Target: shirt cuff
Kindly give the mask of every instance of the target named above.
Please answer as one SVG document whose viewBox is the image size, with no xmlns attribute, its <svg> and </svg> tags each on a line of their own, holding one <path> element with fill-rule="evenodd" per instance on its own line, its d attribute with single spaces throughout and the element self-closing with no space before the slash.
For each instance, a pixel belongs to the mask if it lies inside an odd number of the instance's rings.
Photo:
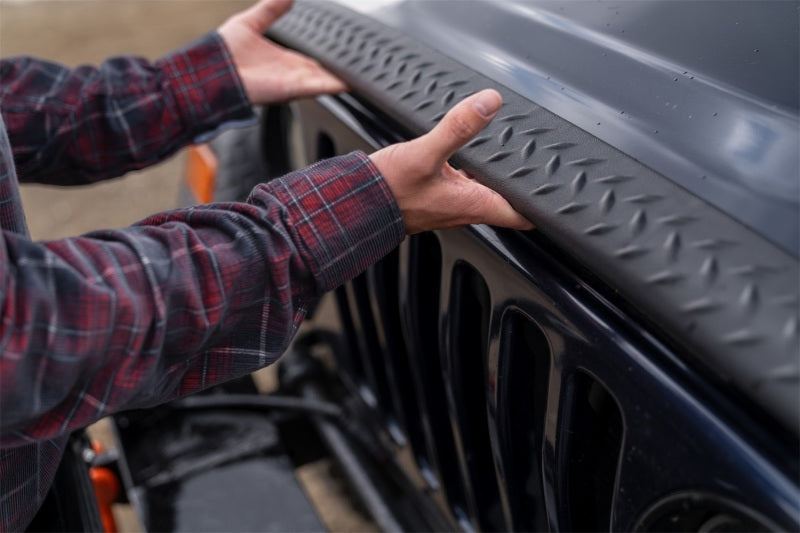
<svg viewBox="0 0 800 533">
<path fill-rule="evenodd" d="M 249 202 L 262 203 L 265 194 L 276 197 L 285 210 L 286 222 L 320 292 L 328 291 L 357 276 L 396 247 L 406 235 L 401 213 L 391 192 L 379 170 L 363 152 L 357 151 L 346 155 L 322 161 L 305 169 L 293 172 L 280 179 L 255 187 Z"/>
<path fill-rule="evenodd" d="M 174 97 L 178 112 L 189 136 L 199 143 L 208 139 L 219 132 L 221 128 L 256 120 L 254 113 L 228 49 L 221 37 L 215 30 L 174 51 L 160 59 L 156 64 L 162 69 Z"/>
</svg>

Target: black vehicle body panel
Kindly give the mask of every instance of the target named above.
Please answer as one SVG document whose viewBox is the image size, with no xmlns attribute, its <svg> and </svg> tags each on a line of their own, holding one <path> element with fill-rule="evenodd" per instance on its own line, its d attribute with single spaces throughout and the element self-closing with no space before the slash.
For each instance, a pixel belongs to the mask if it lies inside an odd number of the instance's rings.
<svg viewBox="0 0 800 533">
<path fill-rule="evenodd" d="M 746 527 L 795 528 L 798 521 L 798 466 L 793 435 L 763 417 L 714 376 L 687 365 L 684 356 L 657 339 L 632 317 L 623 300 L 599 288 L 594 278 L 545 239 L 482 227 L 412 237 L 396 252 L 335 293 L 339 314 L 333 325 L 317 319 L 317 327 L 331 327 L 346 339 L 337 364 L 339 375 L 376 415 L 395 450 L 410 447 L 415 459 L 413 477 L 426 480 L 427 489 L 443 493 L 445 511 L 462 529 L 529 530 L 629 530 L 647 526 L 647 510 L 663 500 L 711 501 L 700 522 L 678 520 L 679 528 L 690 529 L 729 509 L 760 518 Z M 401 133 L 384 130 L 387 122 L 348 97 L 301 104 L 295 111 L 312 159 L 331 153 L 316 153 L 320 136 L 330 140 L 320 144 L 337 153 L 377 147 Z"/>
</svg>

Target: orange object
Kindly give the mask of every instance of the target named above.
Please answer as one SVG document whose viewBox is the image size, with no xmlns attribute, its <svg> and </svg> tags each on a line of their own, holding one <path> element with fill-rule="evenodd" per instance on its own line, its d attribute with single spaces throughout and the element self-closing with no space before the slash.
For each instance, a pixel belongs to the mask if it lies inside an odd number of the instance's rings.
<svg viewBox="0 0 800 533">
<path fill-rule="evenodd" d="M 120 483 L 115 474 L 112 470 L 106 467 L 90 467 L 89 473 L 95 492 L 101 519 L 106 533 L 117 533 L 117 528 L 111 505 L 116 501 L 120 491 Z M 93 442 L 92 446 L 96 454 L 102 453 L 103 449 L 99 443 Z"/>
<path fill-rule="evenodd" d="M 208 145 L 192 145 L 187 150 L 187 168 L 186 175 L 187 185 L 199 203 L 208 203 L 212 201 L 218 165 L 217 159 L 215 155 Z"/>
</svg>

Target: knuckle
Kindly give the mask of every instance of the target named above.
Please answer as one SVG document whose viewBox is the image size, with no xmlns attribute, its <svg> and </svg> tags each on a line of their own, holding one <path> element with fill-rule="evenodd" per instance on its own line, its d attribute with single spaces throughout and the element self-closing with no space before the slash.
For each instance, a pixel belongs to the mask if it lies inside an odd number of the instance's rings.
<svg viewBox="0 0 800 533">
<path fill-rule="evenodd" d="M 500 207 L 497 203 L 494 194 L 481 186 L 477 186 L 473 188 L 472 195 L 470 202 L 471 207 L 470 214 L 474 222 L 483 222 L 492 223 L 501 211 Z"/>
</svg>

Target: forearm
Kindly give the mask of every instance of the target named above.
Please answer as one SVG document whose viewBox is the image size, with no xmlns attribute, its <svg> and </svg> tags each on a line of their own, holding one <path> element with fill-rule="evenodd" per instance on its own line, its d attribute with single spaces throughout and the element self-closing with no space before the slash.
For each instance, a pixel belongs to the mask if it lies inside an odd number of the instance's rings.
<svg viewBox="0 0 800 533">
<path fill-rule="evenodd" d="M 65 185 L 97 181 L 150 165 L 162 160 L 199 136 L 214 130 L 223 122 L 251 118 L 252 111 L 227 49 L 215 32 L 152 63 L 142 58 L 130 57 L 111 58 L 98 68 L 87 66 L 70 69 L 53 63 L 27 58 L 11 58 L 0 62 L 0 107 L 6 122 L 21 180 Z"/>
<path fill-rule="evenodd" d="M 397 245 L 404 234 L 400 215 L 385 184 L 363 154 L 339 159 L 337 166 L 301 172 L 256 188 L 247 204 L 211 205 L 154 216 L 135 228 L 95 233 L 81 238 L 37 244 L 6 233 L 2 260 L 12 268 L 3 268 L 0 344 L 2 446 L 15 445 L 34 439 L 45 439 L 87 424 L 113 411 L 164 401 L 252 371 L 276 360 L 292 337 L 310 301 L 356 275 Z"/>
</svg>

